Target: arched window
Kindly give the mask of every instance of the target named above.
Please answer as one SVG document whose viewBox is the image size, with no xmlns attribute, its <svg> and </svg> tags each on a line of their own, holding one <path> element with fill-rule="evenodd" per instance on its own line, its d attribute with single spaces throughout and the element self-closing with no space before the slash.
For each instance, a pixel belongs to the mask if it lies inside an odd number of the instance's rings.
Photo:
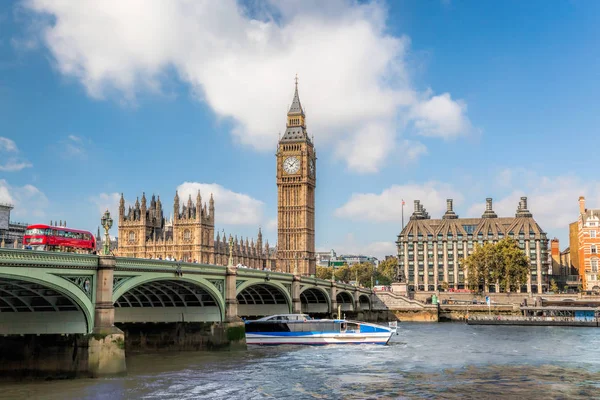
<svg viewBox="0 0 600 400">
<path fill-rule="evenodd" d="M 132 231 L 130 231 L 129 234 L 129 240 L 130 242 L 135 241 L 135 233 Z"/>
<path fill-rule="evenodd" d="M 190 230 L 187 230 L 187 228 L 184 232 L 184 238 L 185 240 L 189 240 L 191 239 L 191 235 Z"/>
<path fill-rule="evenodd" d="M 596 245 L 592 244 L 590 250 L 591 250 L 591 254 L 597 254 L 597 249 Z"/>
</svg>

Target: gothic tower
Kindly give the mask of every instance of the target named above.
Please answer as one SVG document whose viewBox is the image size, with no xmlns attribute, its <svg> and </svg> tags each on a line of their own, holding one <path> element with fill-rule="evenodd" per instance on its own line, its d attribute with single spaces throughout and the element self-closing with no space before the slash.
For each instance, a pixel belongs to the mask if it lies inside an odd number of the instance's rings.
<svg viewBox="0 0 600 400">
<path fill-rule="evenodd" d="M 300 102 L 298 92 L 298 82 L 296 77 L 295 91 L 292 104 L 287 114 L 287 121 L 285 134 L 279 140 L 277 152 L 278 218 L 278 234 L 277 271 L 293 272 L 297 264 L 299 274 L 308 275 L 316 273 L 315 245 L 315 198 L 316 176 L 316 154 L 313 144 L 306 131 L 305 115 Z"/>
</svg>

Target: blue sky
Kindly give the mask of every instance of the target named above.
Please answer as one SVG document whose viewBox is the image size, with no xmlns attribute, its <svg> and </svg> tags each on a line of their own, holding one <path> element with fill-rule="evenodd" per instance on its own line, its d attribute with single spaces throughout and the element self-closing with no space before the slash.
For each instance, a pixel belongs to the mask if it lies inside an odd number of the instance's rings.
<svg viewBox="0 0 600 400">
<path fill-rule="evenodd" d="M 401 228 L 401 199 L 406 200 L 405 219 L 411 214 L 413 199 L 420 199 L 434 219 L 445 211 L 445 198 L 452 198 L 459 216 L 481 215 L 486 197 L 494 198 L 494 210 L 501 216 L 514 215 L 520 195 L 529 197 L 529 208 L 549 235 L 559 237 L 566 248 L 568 222 L 577 219 L 577 196 L 586 195 L 588 207 L 600 207 L 600 184 L 592 150 L 598 146 L 600 70 L 599 29 L 600 3 L 587 1 L 527 2 L 423 1 L 365 2 L 330 1 L 242 2 L 111 2 L 36 0 L 0 3 L 0 202 L 14 203 L 13 220 L 32 223 L 67 219 L 69 226 L 95 231 L 103 209 L 115 210 L 119 192 L 132 204 L 142 192 L 159 194 L 168 215 L 176 188 L 186 195 L 200 188 L 204 200 L 215 194 L 217 229 L 252 238 L 260 225 L 272 245 L 276 239 L 275 147 L 278 133 L 285 129 L 285 113 L 292 99 L 294 76 L 298 73 L 300 95 L 317 149 L 317 248 L 381 256 L 394 253 L 394 241 Z"/>
</svg>

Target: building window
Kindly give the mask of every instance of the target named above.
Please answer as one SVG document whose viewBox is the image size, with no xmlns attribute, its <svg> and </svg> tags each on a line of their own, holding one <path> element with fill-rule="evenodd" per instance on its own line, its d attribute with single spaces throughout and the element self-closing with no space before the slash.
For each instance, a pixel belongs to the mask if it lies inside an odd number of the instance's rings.
<svg viewBox="0 0 600 400">
<path fill-rule="evenodd" d="M 596 245 L 591 245 L 591 254 L 597 254 L 597 249 Z"/>
<path fill-rule="evenodd" d="M 596 238 L 596 230 L 591 230 L 590 233 L 590 238 Z"/>
<path fill-rule="evenodd" d="M 130 233 L 129 231 L 129 241 L 131 242 L 135 241 L 135 234 L 132 230 Z"/>
<path fill-rule="evenodd" d="M 190 230 L 185 230 L 184 233 L 184 238 L 185 240 L 189 240 L 191 237 L 191 235 Z"/>
<path fill-rule="evenodd" d="M 593 258 L 592 260 L 591 258 L 591 264 L 592 272 L 597 273 L 598 271 L 598 260 L 597 258 Z"/>
</svg>

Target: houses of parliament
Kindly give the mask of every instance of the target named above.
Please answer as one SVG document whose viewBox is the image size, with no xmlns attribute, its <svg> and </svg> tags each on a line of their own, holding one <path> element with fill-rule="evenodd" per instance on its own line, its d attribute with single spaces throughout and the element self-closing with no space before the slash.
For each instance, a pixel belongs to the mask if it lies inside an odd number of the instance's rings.
<svg viewBox="0 0 600 400">
<path fill-rule="evenodd" d="M 296 78 L 294 97 L 288 113 L 285 134 L 280 138 L 276 155 L 276 180 L 278 191 L 278 244 L 271 248 L 267 242 L 263 244 L 262 232 L 259 227 L 256 240 L 233 238 L 233 265 L 241 264 L 251 268 L 261 269 L 266 268 L 282 272 L 292 272 L 304 275 L 316 274 L 315 243 L 315 198 L 316 176 L 316 151 L 306 129 L 305 114 L 300 102 L 298 91 L 298 83 Z M 172 219 L 165 218 L 161 200 L 152 195 L 149 204 L 145 194 L 126 210 L 123 194 L 120 198 L 118 228 L 118 256 L 128 257 L 172 259 L 218 265 L 227 265 L 229 256 L 229 237 L 225 234 L 215 233 L 215 222 L 218 218 L 215 209 L 215 200 L 211 194 L 207 206 L 198 191 L 194 202 L 191 195 L 187 199 L 181 199 L 176 191 L 174 199 Z"/>
</svg>

